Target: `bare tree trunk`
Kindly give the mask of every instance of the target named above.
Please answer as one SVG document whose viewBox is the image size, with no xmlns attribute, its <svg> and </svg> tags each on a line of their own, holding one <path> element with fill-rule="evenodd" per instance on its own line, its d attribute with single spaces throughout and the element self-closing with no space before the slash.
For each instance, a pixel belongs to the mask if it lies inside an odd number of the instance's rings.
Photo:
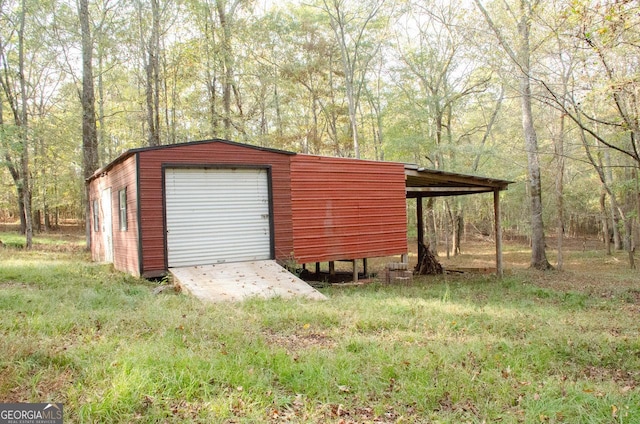
<svg viewBox="0 0 640 424">
<path fill-rule="evenodd" d="M 45 182 L 47 179 L 47 165 L 48 161 L 46 157 L 46 151 L 44 139 L 42 137 L 38 137 L 38 141 L 37 145 L 39 158 L 41 158 L 41 165 L 35 167 L 39 169 L 40 177 L 42 182 L 41 187 L 42 205 L 42 209 L 37 212 L 41 215 L 40 216 L 37 222 L 37 232 L 41 231 L 43 228 L 45 232 L 50 232 L 48 216 L 48 186 Z"/>
<path fill-rule="evenodd" d="M 594 168 L 598 175 L 600 180 L 602 189 L 609 197 L 609 205 L 612 222 L 611 232 L 613 236 L 615 250 L 622 250 L 622 244 L 619 229 L 621 211 L 618 204 L 615 192 L 610 188 L 613 181 L 613 176 L 610 170 L 609 155 L 606 149 L 604 154 L 608 169 L 606 169 L 602 162 L 602 158 L 598 155 L 597 161 L 592 152 L 587 137 L 587 133 L 580 121 L 580 116 L 578 116 L 577 122 L 579 125 L 580 136 L 588 159 Z M 604 197 L 601 199 L 604 201 Z"/>
<path fill-rule="evenodd" d="M 364 4 L 361 4 L 359 12 L 365 12 L 359 16 L 348 16 L 348 11 L 344 9 L 346 2 L 339 0 L 323 0 L 324 11 L 328 14 L 333 32 L 341 54 L 350 123 L 350 131 L 353 144 L 353 153 L 355 158 L 360 158 L 359 133 L 358 135 L 357 114 L 360 94 L 369 62 L 373 56 L 363 54 L 363 39 L 366 29 L 381 9 L 384 1 L 375 2 L 371 10 L 365 10 Z M 347 26 L 353 27 L 353 33 L 349 33 Z"/>
<path fill-rule="evenodd" d="M 559 128 L 557 134 L 553 137 L 554 141 L 556 168 L 555 189 L 556 207 L 557 223 L 556 227 L 557 247 L 557 269 L 562 270 L 564 265 L 563 244 L 564 240 L 565 228 L 564 193 L 565 152 L 565 126 L 567 115 L 564 111 L 567 107 L 563 105 L 561 112 L 560 110 Z M 567 99 L 569 91 L 568 85 L 571 77 L 572 67 L 571 62 L 567 63 L 562 53 L 558 53 L 558 58 L 561 65 L 562 98 Z M 558 36 L 557 43 L 561 52 L 562 42 Z"/>
<path fill-rule="evenodd" d="M 516 51 L 508 43 L 500 30 L 479 0 L 475 0 L 476 5 L 482 13 L 492 30 L 496 35 L 501 46 L 520 71 L 518 77 L 519 81 L 522 116 L 522 123 L 528 167 L 531 223 L 531 267 L 537 269 L 544 270 L 552 268 L 546 257 L 544 227 L 542 213 L 541 180 L 538 152 L 538 142 L 533 120 L 530 66 L 531 55 L 530 38 L 531 19 L 533 12 L 533 3 L 529 0 L 519 0 L 520 16 L 517 22 L 518 37 Z M 537 0 L 532 1 L 537 4 Z"/>
<path fill-rule="evenodd" d="M 373 94 L 365 85 L 365 90 L 370 106 L 373 111 L 373 115 L 371 118 L 371 125 L 375 155 L 375 159 L 382 161 L 384 160 L 383 138 L 383 125 L 382 108 L 380 103 L 381 95 L 381 83 L 380 70 L 377 76 L 375 92 Z"/>
<path fill-rule="evenodd" d="M 531 267 L 536 269 L 545 270 L 551 268 L 546 256 L 544 227 L 542 213 L 542 195 L 537 136 L 533 121 L 531 88 L 530 83 L 530 47 L 529 43 L 531 6 L 528 2 L 521 0 L 521 6 L 524 10 L 521 19 L 518 24 L 518 31 L 520 36 L 519 57 L 522 71 L 519 77 L 520 93 L 522 112 L 522 121 L 527 157 L 529 179 L 531 216 L 532 248 Z"/>
<path fill-rule="evenodd" d="M 353 56 L 349 53 L 345 31 L 344 13 L 340 7 L 340 3 L 335 1 L 329 6 L 325 1 L 325 6 L 331 18 L 331 25 L 340 49 L 345 81 L 345 88 L 348 106 L 348 112 L 350 120 L 350 129 L 353 145 L 354 158 L 360 158 L 358 134 L 356 103 L 354 87 L 354 57 L 357 53 L 357 49 Z M 335 15 L 330 12 L 333 6 Z"/>
<path fill-rule="evenodd" d="M 216 2 L 218 15 L 223 36 L 222 44 L 223 54 L 223 71 L 224 75 L 223 86 L 223 112 L 224 138 L 230 138 L 231 134 L 231 101 L 233 72 L 234 72 L 232 60 L 231 33 L 230 23 L 229 21 L 233 16 L 228 17 L 225 8 L 225 2 L 221 1 Z"/>
<path fill-rule="evenodd" d="M 428 244 L 431 251 L 435 256 L 438 256 L 438 246 L 437 227 L 436 216 L 434 208 L 435 204 L 435 200 L 433 197 L 429 197 L 427 201 L 426 207 L 427 217 L 426 224 L 427 222 L 427 232 Z"/>
<path fill-rule="evenodd" d="M 461 247 L 462 235 L 464 231 L 464 221 L 463 210 L 460 204 L 454 212 L 453 219 L 453 225 L 452 250 L 455 257 L 461 254 Z"/>
<path fill-rule="evenodd" d="M 148 56 L 146 61 L 145 68 L 146 78 L 145 85 L 146 109 L 148 132 L 148 146 L 155 146 L 159 145 L 157 137 L 157 131 L 155 124 L 153 106 L 154 103 L 153 98 L 153 73 L 151 53 L 149 52 L 145 52 Z"/>
<path fill-rule="evenodd" d="M 500 111 L 502 103 L 504 99 L 505 89 L 503 84 L 501 88 L 500 94 L 496 103 L 490 119 L 488 123 L 484 132 L 483 137 L 480 144 L 480 148 L 484 147 L 491 134 L 491 131 L 496 121 Z M 472 173 L 476 173 L 479 167 L 482 151 L 479 151 L 474 159 L 472 167 Z"/>
<path fill-rule="evenodd" d="M 635 263 L 634 256 L 635 252 L 634 227 L 635 216 L 634 211 L 638 205 L 637 194 L 632 188 L 629 191 L 625 193 L 624 200 L 624 210 L 629 212 L 624 215 L 624 231 L 625 235 L 624 242 L 624 248 L 628 253 L 630 269 L 635 269 Z M 629 181 L 631 180 L 636 181 L 636 168 L 634 167 L 630 169 L 625 169 L 625 180 Z"/>
<path fill-rule="evenodd" d="M 611 248 L 611 244 L 609 224 L 609 219 L 607 215 L 607 211 L 605 206 L 606 196 L 606 191 L 603 189 L 600 196 L 600 207 L 602 218 L 602 225 L 603 239 L 605 246 L 606 254 L 611 255 L 612 253 Z"/>
<path fill-rule="evenodd" d="M 217 81 L 217 76 L 213 51 L 215 51 L 216 43 L 214 28 L 214 19 L 209 7 L 207 7 L 204 18 L 205 20 L 205 45 L 207 86 L 209 106 L 209 118 L 211 135 L 217 138 L 219 122 L 217 108 L 217 93 L 216 89 Z"/>
<path fill-rule="evenodd" d="M 350 126 L 352 139 L 353 143 L 354 157 L 360 159 L 360 152 L 358 131 L 357 120 L 356 105 L 354 92 L 353 81 L 348 79 L 345 83 L 348 101 L 348 108 L 350 119 Z"/>
<path fill-rule="evenodd" d="M 451 245 L 450 236 L 453 231 L 450 227 L 453 221 L 453 218 L 450 206 L 448 201 L 444 201 L 443 220 L 443 224 L 445 237 L 445 241 L 446 255 L 447 259 L 450 259 L 451 253 Z"/>
<path fill-rule="evenodd" d="M 152 18 L 152 31 L 149 49 L 150 80 L 149 84 L 151 88 L 152 104 L 150 108 L 151 119 L 153 123 L 153 131 L 151 134 L 150 145 L 155 146 L 160 145 L 160 57 L 160 9 L 159 0 L 151 0 Z"/>
<path fill-rule="evenodd" d="M 31 249 L 33 244 L 33 228 L 31 204 L 31 191 L 29 175 L 29 132 L 27 108 L 27 92 L 25 72 L 24 43 L 24 34 L 26 19 L 26 0 L 22 0 L 21 4 L 20 25 L 18 33 L 19 45 L 19 74 L 21 107 L 21 136 L 22 142 L 21 165 L 21 181 L 24 209 L 26 249 Z"/>
<path fill-rule="evenodd" d="M 107 142 L 106 137 L 105 108 L 104 110 L 105 101 L 104 84 L 103 78 L 104 68 L 103 63 L 104 59 L 104 55 L 100 48 L 98 51 L 98 75 L 97 79 L 98 89 L 98 98 L 97 102 L 98 106 L 97 127 L 99 130 L 97 133 L 97 139 L 98 147 L 102 149 L 103 159 L 107 162 L 111 161 L 114 157 L 113 147 L 111 142 Z"/>
<path fill-rule="evenodd" d="M 13 71 L 9 69 L 4 48 L 4 44 L 2 39 L 0 39 L 0 59 L 2 66 L 0 76 L 0 83 L 7 101 L 10 106 L 16 127 L 21 128 L 21 114 L 19 110 L 19 106 L 18 95 L 13 92 L 14 82 L 10 80 L 14 75 Z M 18 159 L 13 158 L 10 153 L 10 148 L 2 142 L 2 148 L 4 152 L 4 160 L 12 178 L 16 189 L 18 207 L 18 211 L 20 222 L 20 233 L 25 235 L 27 224 L 25 217 L 24 198 L 22 183 L 22 172 L 20 168 L 20 163 L 21 157 Z M 0 98 L 0 125 L 4 125 L 3 106 L 3 99 Z M 3 4 L 0 1 L 0 13 L 3 12 L 1 8 Z M 4 128 L 0 126 L 0 131 Z M 0 141 L 4 140 L 3 136 Z"/>
<path fill-rule="evenodd" d="M 138 1 L 138 15 L 140 30 L 140 46 L 142 53 L 142 57 L 145 74 L 145 90 L 146 112 L 147 136 L 147 142 L 149 146 L 156 146 L 160 145 L 160 137 L 159 90 L 160 86 L 159 77 L 159 39 L 160 11 L 159 0 L 150 0 L 152 17 L 152 23 L 151 34 L 146 40 L 143 15 L 144 11 L 142 2 Z"/>
<path fill-rule="evenodd" d="M 278 88 L 278 74 L 276 69 L 275 71 L 276 75 L 274 87 L 274 99 L 276 115 L 276 134 L 281 140 L 283 136 L 283 125 L 282 114 L 280 104 L 280 96 Z M 304 153 L 308 153 L 308 137 L 305 143 L 303 151 Z"/>
<path fill-rule="evenodd" d="M 236 82 L 232 82 L 232 91 L 234 95 L 238 115 L 240 119 L 238 124 L 234 125 L 234 129 L 235 128 L 240 131 L 241 135 L 242 134 L 246 140 L 247 137 L 245 125 L 244 114 L 243 103 L 240 89 Z"/>
<path fill-rule="evenodd" d="M 623 238 L 620 233 L 621 223 L 624 219 L 621 215 L 617 196 L 614 191 L 609 189 L 608 191 L 610 203 L 611 214 L 613 223 L 612 228 L 613 228 L 614 246 L 616 250 L 623 250 L 624 247 Z M 608 150 L 604 150 L 604 159 L 605 163 L 600 165 L 603 170 L 603 177 L 605 181 L 606 187 L 612 187 L 613 183 L 613 176 L 610 155 Z"/>
<path fill-rule="evenodd" d="M 312 138 L 311 138 L 314 151 L 318 151 L 319 139 L 320 139 L 319 134 L 319 124 L 318 107 L 319 103 L 316 95 L 314 93 L 313 96 L 312 106 L 313 114 L 313 121 Z M 310 153 L 308 142 L 304 153 Z"/>
<path fill-rule="evenodd" d="M 563 246 L 565 225 L 564 222 L 564 199 L 563 195 L 564 183 L 564 172 L 565 168 L 564 149 L 565 116 L 563 113 L 560 119 L 560 125 L 559 132 L 554 139 L 556 164 L 556 177 L 555 181 L 557 224 L 557 270 L 563 270 Z"/>
<path fill-rule="evenodd" d="M 635 200 L 635 204 L 636 212 L 634 222 L 635 220 L 634 243 L 633 252 L 635 252 L 635 248 L 640 241 L 640 182 L 638 178 L 639 176 L 638 174 L 639 168 L 634 168 L 633 172 L 633 176 L 635 183 L 635 194 L 634 192 Z"/>
<path fill-rule="evenodd" d="M 82 108 L 83 112 L 82 121 L 83 145 L 83 174 L 85 179 L 91 176 L 98 168 L 98 145 L 95 108 L 95 97 L 93 77 L 93 66 L 92 62 L 93 54 L 93 44 L 90 29 L 90 23 L 88 5 L 88 0 L 80 0 L 79 5 L 79 15 L 82 37 L 82 52 L 83 74 L 82 97 Z M 86 183 L 84 200 L 85 210 L 85 225 L 87 249 L 91 248 L 91 216 L 89 187 Z"/>
<path fill-rule="evenodd" d="M 625 248 L 628 252 L 629 264 L 630 269 L 635 269 L 635 263 L 634 259 L 635 247 L 633 244 L 633 217 L 628 217 L 624 220 L 625 228 Z"/>
<path fill-rule="evenodd" d="M 21 178 L 21 174 L 19 168 L 14 163 L 7 149 L 4 155 L 5 164 L 13 180 L 16 189 L 18 205 L 18 209 L 20 222 L 20 234 L 25 234 L 26 224 L 24 214 L 24 199 L 22 191 Z M 0 97 L 0 130 L 4 122 L 2 99 Z"/>
<path fill-rule="evenodd" d="M 329 108 L 323 108 L 329 128 L 328 133 L 335 146 L 335 156 L 342 156 L 341 151 L 341 147 L 337 129 L 338 127 L 337 121 L 336 108 L 333 107 Z M 335 105 L 334 68 L 334 59 L 332 54 L 330 54 L 328 59 L 329 63 L 329 83 L 328 85 L 330 92 L 331 103 Z"/>
<path fill-rule="evenodd" d="M 48 204 L 45 204 L 43 209 L 44 215 L 44 228 L 45 232 L 49 232 L 52 228 L 51 229 L 50 210 Z"/>
<path fill-rule="evenodd" d="M 162 62 L 163 78 L 162 78 L 164 98 L 165 99 L 164 106 L 165 117 L 166 137 L 167 143 L 171 144 L 175 144 L 178 142 L 177 133 L 176 105 L 178 104 L 178 78 L 177 67 L 175 66 L 171 77 L 170 86 L 168 77 L 169 71 L 167 64 L 166 54 L 162 54 Z M 162 45 L 162 50 L 165 51 L 164 41 Z"/>
</svg>

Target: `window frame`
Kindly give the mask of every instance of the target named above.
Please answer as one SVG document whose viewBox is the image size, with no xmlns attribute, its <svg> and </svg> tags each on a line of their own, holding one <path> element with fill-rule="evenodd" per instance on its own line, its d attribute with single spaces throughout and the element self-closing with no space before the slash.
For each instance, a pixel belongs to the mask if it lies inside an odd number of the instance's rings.
<svg viewBox="0 0 640 424">
<path fill-rule="evenodd" d="M 100 232 L 100 218 L 99 207 L 99 203 L 98 199 L 93 199 L 92 204 L 92 211 L 93 227 L 93 231 L 96 233 Z"/>
<path fill-rule="evenodd" d="M 118 191 L 119 213 L 119 225 L 120 231 L 128 231 L 128 218 L 127 195 L 127 191 L 126 186 Z"/>
</svg>

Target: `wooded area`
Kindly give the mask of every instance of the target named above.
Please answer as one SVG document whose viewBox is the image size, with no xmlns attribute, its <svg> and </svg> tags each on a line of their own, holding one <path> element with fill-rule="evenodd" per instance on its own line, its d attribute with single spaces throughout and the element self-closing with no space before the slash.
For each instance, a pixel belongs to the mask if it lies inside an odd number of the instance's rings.
<svg viewBox="0 0 640 424">
<path fill-rule="evenodd" d="M 527 237 L 532 244 L 532 267 L 548 269 L 545 234 L 557 236 L 555 266 L 561 269 L 563 237 L 600 237 L 608 249 L 627 249 L 631 266 L 638 233 L 640 146 L 640 9 L 635 1 L 469 0 L 322 0 L 279 2 L 247 0 L 0 0 L 0 222 L 19 222 L 30 247 L 32 231 L 46 231 L 68 220 L 81 223 L 87 215 L 84 179 L 127 149 L 218 137 L 246 143 L 306 153 L 409 162 L 439 170 L 482 175 L 516 181 L 503 196 L 502 208 L 505 237 Z M 459 253 L 464 226 L 492 236 L 492 197 L 473 196 L 427 202 L 428 246 L 446 255 Z"/>
</svg>

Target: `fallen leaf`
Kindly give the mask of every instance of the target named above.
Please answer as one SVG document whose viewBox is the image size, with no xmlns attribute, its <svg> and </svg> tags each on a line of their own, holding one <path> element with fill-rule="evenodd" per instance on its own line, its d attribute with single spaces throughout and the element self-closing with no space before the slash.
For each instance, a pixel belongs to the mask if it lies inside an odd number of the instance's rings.
<svg viewBox="0 0 640 424">
<path fill-rule="evenodd" d="M 502 377 L 504 378 L 508 378 L 510 376 L 511 372 L 510 366 L 509 365 L 506 369 L 502 370 Z"/>
</svg>

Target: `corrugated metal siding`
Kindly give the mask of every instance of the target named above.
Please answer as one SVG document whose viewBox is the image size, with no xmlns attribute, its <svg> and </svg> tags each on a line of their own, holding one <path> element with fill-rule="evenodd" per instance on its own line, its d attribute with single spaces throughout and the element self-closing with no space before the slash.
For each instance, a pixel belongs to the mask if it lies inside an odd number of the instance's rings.
<svg viewBox="0 0 640 424">
<path fill-rule="evenodd" d="M 375 257 L 407 253 L 405 180 L 403 164 L 303 155 L 297 155 L 291 158 L 291 188 L 294 255 L 299 263 Z"/>
<path fill-rule="evenodd" d="M 92 210 L 94 199 L 100 200 L 103 190 L 111 187 L 111 205 L 113 248 L 114 252 L 113 263 L 115 268 L 139 276 L 138 237 L 137 208 L 136 161 L 135 155 L 130 157 L 110 170 L 106 174 L 92 180 L 90 186 L 90 195 Z M 101 232 L 93 232 L 93 212 L 92 214 L 91 237 L 92 249 L 92 259 L 96 261 L 105 261 L 104 245 Z M 119 190 L 126 188 L 127 196 L 127 231 L 120 231 L 119 206 Z M 104 221 L 104 215 L 100 213 L 100 223 Z"/>
<path fill-rule="evenodd" d="M 271 259 L 270 219 L 268 173 L 267 169 L 241 169 L 166 168 L 165 173 L 165 194 L 168 267 L 203 265 L 220 263 Z"/>
<path fill-rule="evenodd" d="M 192 145 L 169 146 L 165 149 L 153 150 L 140 152 L 140 194 L 142 237 L 143 275 L 156 275 L 165 271 L 164 221 L 163 221 L 162 164 L 228 164 L 271 165 L 275 257 L 280 260 L 288 259 L 293 250 L 293 231 L 291 226 L 290 165 L 289 161 L 291 156 L 284 154 L 259 150 L 225 143 L 212 142 Z"/>
</svg>

